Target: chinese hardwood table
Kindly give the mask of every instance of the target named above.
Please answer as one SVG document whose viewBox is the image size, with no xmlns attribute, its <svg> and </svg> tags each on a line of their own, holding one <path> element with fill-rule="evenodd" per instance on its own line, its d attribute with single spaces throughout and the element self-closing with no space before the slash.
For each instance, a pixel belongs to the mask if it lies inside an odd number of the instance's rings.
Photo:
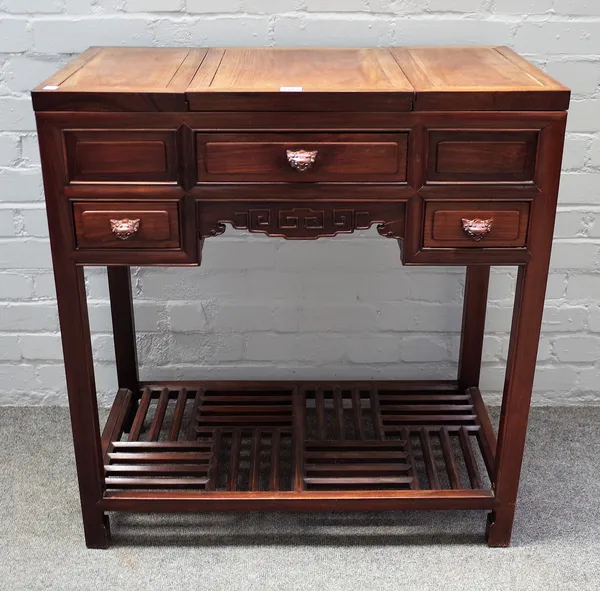
<svg viewBox="0 0 600 591">
<path fill-rule="evenodd" d="M 488 510 L 487 543 L 504 547 L 510 542 L 530 404 L 555 217 L 569 90 L 505 47 L 333 48 L 95 48 L 86 51 L 32 92 L 37 121 L 85 537 L 88 547 L 103 548 L 110 544 L 108 512 L 283 511 L 333 511 L 427 509 Z M 465 265 L 466 278 L 459 366 L 456 381 L 341 381 L 141 381 L 138 377 L 130 266 L 200 265 L 203 240 L 223 234 L 227 226 L 289 239 L 316 239 L 376 226 L 383 239 L 397 239 L 402 265 Z M 518 274 L 502 407 L 497 437 L 478 389 L 490 265 L 516 265 Z M 84 280 L 84 265 L 107 266 L 119 389 L 102 431 L 99 422 Z"/>
</svg>

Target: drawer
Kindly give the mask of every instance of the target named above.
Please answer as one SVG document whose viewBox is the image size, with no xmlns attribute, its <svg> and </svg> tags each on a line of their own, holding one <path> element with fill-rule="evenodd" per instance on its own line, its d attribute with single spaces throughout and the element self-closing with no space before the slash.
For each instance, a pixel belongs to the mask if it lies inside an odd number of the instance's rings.
<svg viewBox="0 0 600 591">
<path fill-rule="evenodd" d="M 395 182 L 406 182 L 408 133 L 380 134 L 357 133 L 353 134 L 307 133 L 276 134 L 272 133 L 234 134 L 217 133 L 213 134 L 198 133 L 197 138 L 197 178 L 199 182 L 237 181 L 340 182 L 346 181 Z"/>
<path fill-rule="evenodd" d="M 178 179 L 175 137 L 175 130 L 64 130 L 68 178 L 71 183 L 87 182 L 124 183 L 176 183 Z"/>
<path fill-rule="evenodd" d="M 463 247 L 468 248 L 503 247 L 521 248 L 525 246 L 526 242 L 529 213 L 529 203 L 515 202 L 461 202 L 427 201 L 425 208 L 425 217 L 423 246 L 431 248 Z"/>
<path fill-rule="evenodd" d="M 427 182 L 533 182 L 537 153 L 538 131 L 499 131 L 477 130 L 429 130 L 429 150 L 427 170 Z"/>
<path fill-rule="evenodd" d="M 73 203 L 73 210 L 77 247 L 81 249 L 180 249 L 179 209 L 177 201 L 172 202 L 77 202 Z"/>
</svg>

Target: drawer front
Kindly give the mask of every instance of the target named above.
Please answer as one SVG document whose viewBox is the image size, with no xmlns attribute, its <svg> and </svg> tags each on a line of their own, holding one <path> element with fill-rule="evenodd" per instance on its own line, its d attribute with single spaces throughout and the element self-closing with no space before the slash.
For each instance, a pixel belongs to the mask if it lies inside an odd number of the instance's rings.
<svg viewBox="0 0 600 591">
<path fill-rule="evenodd" d="M 199 182 L 236 181 L 341 182 L 345 181 L 406 182 L 408 133 L 392 134 L 305 134 L 301 133 L 281 134 L 264 133 L 244 134 L 199 134 L 197 136 L 197 178 Z"/>
<path fill-rule="evenodd" d="M 70 183 L 92 182 L 117 183 L 166 183 L 175 184 L 177 180 L 177 162 L 174 130 L 146 130 L 142 131 L 124 130 L 68 130 L 64 131 L 68 174 Z"/>
<path fill-rule="evenodd" d="M 75 202 L 73 206 L 74 222 L 78 249 L 180 249 L 179 211 L 178 202 L 145 202 L 141 203 L 131 202 Z"/>
<path fill-rule="evenodd" d="M 497 183 L 516 182 L 533 182 L 537 155 L 538 131 L 513 131 L 455 130 L 429 130 L 429 152 L 427 170 L 427 182 L 493 182 Z"/>
<path fill-rule="evenodd" d="M 519 248 L 524 247 L 526 243 L 529 212 L 529 203 L 511 202 L 442 202 L 430 201 L 426 203 L 423 246 L 427 248 L 445 248 L 452 247 L 469 248 L 506 247 Z"/>
</svg>

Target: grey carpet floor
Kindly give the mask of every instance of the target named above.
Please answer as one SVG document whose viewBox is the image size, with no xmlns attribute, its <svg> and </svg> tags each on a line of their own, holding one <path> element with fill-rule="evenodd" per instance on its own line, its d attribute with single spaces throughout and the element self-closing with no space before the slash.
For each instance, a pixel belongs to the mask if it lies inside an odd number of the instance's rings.
<svg viewBox="0 0 600 591">
<path fill-rule="evenodd" d="M 113 545 L 109 550 L 86 550 L 83 542 L 67 410 L 57 408 L 1 408 L 0 413 L 0 590 L 184 589 L 261 591 L 276 590 L 483 590 L 600 590 L 600 408 L 567 408 L 535 409 L 532 414 L 512 548 L 490 550 L 483 542 L 484 512 L 416 512 L 329 514 L 274 514 L 112 515 Z"/>
</svg>

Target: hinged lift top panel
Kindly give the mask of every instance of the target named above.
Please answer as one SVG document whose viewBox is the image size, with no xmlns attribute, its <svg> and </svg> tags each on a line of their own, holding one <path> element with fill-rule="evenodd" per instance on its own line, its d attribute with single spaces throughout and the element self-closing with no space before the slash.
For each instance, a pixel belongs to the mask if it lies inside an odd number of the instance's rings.
<svg viewBox="0 0 600 591">
<path fill-rule="evenodd" d="M 85 535 L 89 547 L 107 547 L 110 537 L 107 512 L 124 511 L 475 509 L 489 509 L 487 540 L 491 546 L 508 546 L 513 522 L 542 315 L 556 207 L 569 90 L 506 47 L 279 48 L 96 48 L 84 52 L 32 92 L 37 120 Z M 371 381 L 275 382 L 160 382 L 139 380 L 130 274 L 130 265 L 199 265 L 204 240 L 238 229 L 289 239 L 318 239 L 374 226 L 382 237 L 398 240 L 401 265 L 464 265 L 467 269 L 458 373 L 454 381 L 377 382 Z M 479 389 L 489 271 L 492 264 L 519 266 L 501 417 L 496 436 Z M 99 424 L 83 271 L 85 265 L 107 266 L 119 388 L 105 426 Z"/>
</svg>

